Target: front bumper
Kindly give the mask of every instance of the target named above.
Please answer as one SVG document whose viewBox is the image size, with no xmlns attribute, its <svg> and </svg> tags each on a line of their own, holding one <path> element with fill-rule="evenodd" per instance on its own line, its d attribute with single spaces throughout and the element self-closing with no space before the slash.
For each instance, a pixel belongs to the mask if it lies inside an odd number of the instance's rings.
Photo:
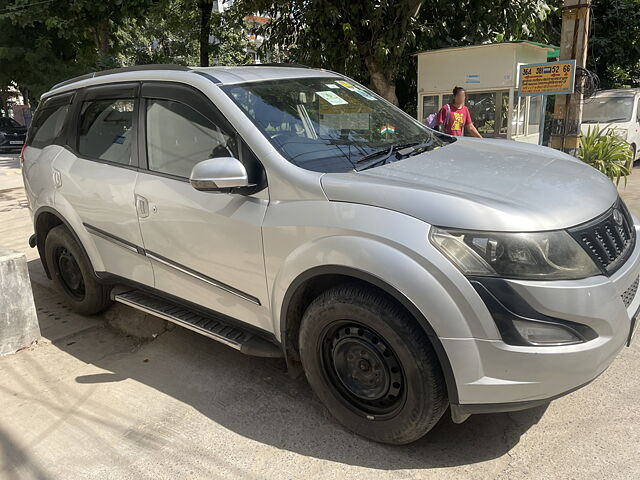
<svg viewBox="0 0 640 480">
<path fill-rule="evenodd" d="M 0 151 L 19 150 L 24 146 L 26 136 L 23 134 L 21 135 L 6 137 L 0 139 Z"/>
<path fill-rule="evenodd" d="M 600 276 L 574 281 L 505 281 L 536 311 L 550 317 L 588 325 L 598 334 L 597 338 L 580 344 L 557 346 L 519 346 L 507 344 L 501 340 L 470 338 L 440 338 L 448 354 L 455 377 L 458 393 L 458 403 L 452 406 L 453 419 L 460 421 L 470 414 L 518 410 L 532 407 L 571 392 L 589 383 L 604 371 L 628 342 L 633 319 L 640 306 L 640 296 L 636 292 L 640 269 L 640 240 L 625 264 L 611 277 Z M 623 300 L 626 293 L 627 306 Z"/>
</svg>

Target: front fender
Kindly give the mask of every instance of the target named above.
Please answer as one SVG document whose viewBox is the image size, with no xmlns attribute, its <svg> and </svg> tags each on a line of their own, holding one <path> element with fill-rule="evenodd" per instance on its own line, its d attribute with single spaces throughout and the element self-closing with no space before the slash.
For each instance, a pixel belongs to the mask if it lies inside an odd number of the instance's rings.
<svg viewBox="0 0 640 480">
<path fill-rule="evenodd" d="M 414 258 L 392 246 L 368 237 L 348 236 L 331 236 L 313 240 L 300 246 L 285 259 L 273 283 L 271 299 L 273 310 L 273 331 L 280 335 L 283 308 L 286 308 L 285 299 L 292 285 L 299 284 L 299 278 L 304 277 L 306 272 L 322 267 L 326 270 L 331 266 L 351 269 L 379 279 L 401 294 L 420 311 L 438 337 L 459 338 L 469 338 L 474 336 L 464 314 L 450 294 L 437 279 Z"/>
</svg>

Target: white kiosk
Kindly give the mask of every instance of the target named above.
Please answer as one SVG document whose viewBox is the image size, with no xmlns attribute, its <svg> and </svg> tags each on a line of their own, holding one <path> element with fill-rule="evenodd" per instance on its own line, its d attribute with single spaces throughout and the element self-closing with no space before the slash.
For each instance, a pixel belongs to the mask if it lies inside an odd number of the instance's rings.
<svg viewBox="0 0 640 480">
<path fill-rule="evenodd" d="M 542 97 L 519 97 L 518 92 L 518 67 L 522 64 L 542 63 L 557 57 L 559 53 L 558 47 L 526 41 L 520 41 L 453 48 L 440 49 L 418 53 L 418 76 L 417 80 L 418 102 L 417 111 L 419 120 L 424 121 L 432 113 L 437 112 L 442 105 L 450 101 L 453 87 L 458 86 L 465 88 L 467 95 L 467 104 L 476 127 L 484 137 L 503 138 L 538 144 L 541 117 Z"/>
</svg>

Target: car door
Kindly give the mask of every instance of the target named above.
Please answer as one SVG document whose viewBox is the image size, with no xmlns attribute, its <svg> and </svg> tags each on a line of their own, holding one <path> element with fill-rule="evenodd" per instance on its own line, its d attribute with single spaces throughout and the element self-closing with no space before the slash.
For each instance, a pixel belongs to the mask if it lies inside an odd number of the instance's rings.
<svg viewBox="0 0 640 480">
<path fill-rule="evenodd" d="M 196 304 L 268 330 L 272 329 L 266 306 L 268 299 L 265 277 L 261 228 L 268 202 L 264 171 L 256 158 L 209 99 L 202 93 L 186 85 L 158 82 L 142 84 L 142 102 L 144 114 L 141 156 L 144 160 L 146 169 L 141 169 L 136 186 L 136 196 L 142 201 L 139 219 L 146 252 L 152 262 L 156 289 Z M 250 182 L 258 185 L 254 194 L 204 192 L 195 190 L 188 181 L 192 169 L 198 162 L 215 157 L 233 157 L 241 160 L 247 169 Z"/>
<path fill-rule="evenodd" d="M 137 120 L 139 83 L 127 83 L 87 88 L 79 92 L 74 101 L 72 120 L 68 128 L 67 146 L 55 159 L 53 166 L 58 185 L 55 200 L 56 208 L 64 214 L 76 217 L 68 219 L 78 227 L 86 229 L 98 252 L 102 265 L 93 265 L 99 272 L 115 275 L 147 285 L 153 286 L 153 272 L 149 259 L 143 255 L 143 245 L 135 203 L 134 190 L 138 173 Z"/>
</svg>

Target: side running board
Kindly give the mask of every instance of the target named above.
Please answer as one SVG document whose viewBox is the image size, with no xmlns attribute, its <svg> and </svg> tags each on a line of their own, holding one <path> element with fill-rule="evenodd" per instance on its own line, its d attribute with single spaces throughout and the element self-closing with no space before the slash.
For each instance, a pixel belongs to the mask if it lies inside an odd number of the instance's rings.
<svg viewBox="0 0 640 480">
<path fill-rule="evenodd" d="M 231 325 L 221 316 L 205 315 L 157 296 L 137 290 L 119 291 L 115 288 L 111 295 L 113 300 L 166 320 L 206 336 L 248 355 L 275 358 L 283 357 L 283 352 L 277 345 L 249 331 Z"/>
</svg>

